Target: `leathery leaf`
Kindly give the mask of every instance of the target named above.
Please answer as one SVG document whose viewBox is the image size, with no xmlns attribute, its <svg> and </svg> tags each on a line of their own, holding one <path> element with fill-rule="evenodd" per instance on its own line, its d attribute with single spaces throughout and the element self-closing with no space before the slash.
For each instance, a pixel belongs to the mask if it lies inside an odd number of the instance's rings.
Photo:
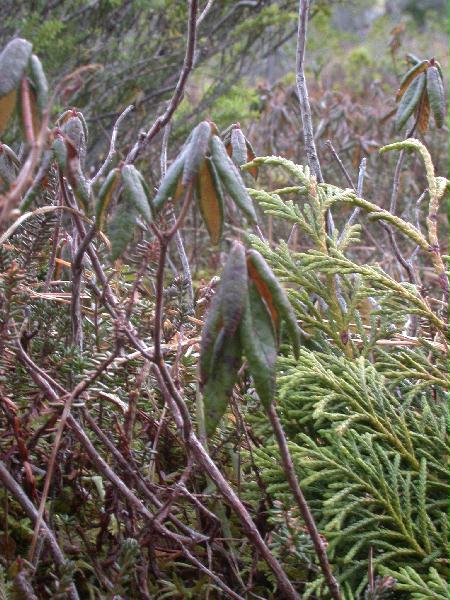
<svg viewBox="0 0 450 600">
<path fill-rule="evenodd" d="M 395 123 L 397 130 L 400 130 L 407 122 L 409 118 L 417 107 L 420 101 L 420 99 L 425 88 L 425 84 L 427 75 L 424 73 L 420 73 L 411 84 L 401 99 L 396 114 Z"/>
<path fill-rule="evenodd" d="M 143 218 L 150 224 L 152 220 L 152 216 L 149 199 L 146 193 L 141 176 L 137 169 L 132 165 L 124 165 L 121 170 L 121 175 L 123 186 L 123 195 L 126 199 L 128 204 L 133 205 Z"/>
<path fill-rule="evenodd" d="M 203 121 L 193 130 L 192 137 L 188 145 L 186 153 L 186 158 L 184 163 L 182 181 L 182 185 L 185 186 L 193 180 L 197 176 L 200 166 L 203 162 L 207 153 L 211 136 L 211 126 L 207 121 Z"/>
<path fill-rule="evenodd" d="M 221 185 L 212 162 L 207 157 L 203 162 L 200 168 L 197 180 L 197 195 L 200 210 L 211 240 L 214 245 L 218 244 L 222 235 L 224 215 L 224 204 Z"/>
<path fill-rule="evenodd" d="M 212 159 L 217 170 L 219 177 L 227 191 L 238 207 L 242 210 L 252 224 L 257 222 L 257 218 L 252 201 L 247 191 L 241 175 L 232 160 L 228 155 L 224 145 L 218 136 L 212 135 L 211 142 Z"/>
<path fill-rule="evenodd" d="M 234 163 L 239 167 L 247 162 L 248 162 L 247 153 L 247 149 L 246 140 L 244 135 L 239 127 L 235 127 L 231 132 L 231 146 L 232 152 L 231 157 Z"/>
<path fill-rule="evenodd" d="M 123 200 L 119 205 L 108 227 L 108 234 L 111 244 L 111 259 L 115 260 L 121 256 L 134 235 L 135 225 L 137 213 L 134 207 Z"/>
<path fill-rule="evenodd" d="M 408 88 L 417 76 L 427 70 L 430 64 L 428 60 L 424 60 L 412 66 L 404 76 L 401 81 L 399 90 L 396 97 L 396 100 L 399 101 L 402 97 Z"/>
<path fill-rule="evenodd" d="M 113 194 L 120 180 L 120 170 L 116 167 L 107 176 L 98 194 L 98 199 L 96 207 L 96 226 L 99 230 L 103 230 L 107 211 L 112 199 Z"/>
<path fill-rule="evenodd" d="M 226 335 L 222 328 L 215 342 L 213 352 L 213 360 L 211 367 L 210 375 L 204 388 L 204 393 L 203 397 L 205 418 L 206 432 L 209 437 L 213 434 L 217 426 L 227 409 L 234 385 L 236 383 L 239 369 L 241 364 L 242 350 L 239 336 L 235 335 L 231 336 Z"/>
<path fill-rule="evenodd" d="M 224 269 L 220 286 L 221 290 L 223 320 L 224 322 L 224 330 L 228 336 L 233 336 L 237 330 L 245 309 L 247 296 L 247 269 L 244 246 L 239 242 L 234 242 Z"/>
<path fill-rule="evenodd" d="M 268 409 L 274 398 L 275 390 L 275 366 L 277 355 L 277 343 L 270 314 L 255 284 L 250 281 L 248 289 L 248 299 L 245 312 L 239 328 L 239 333 L 244 354 L 247 358 L 249 370 L 253 378 L 255 388 L 264 407 Z"/>
<path fill-rule="evenodd" d="M 285 291 L 260 253 L 253 249 L 248 251 L 249 276 L 256 286 L 259 278 L 264 282 L 272 296 L 272 303 L 281 318 L 285 321 L 288 333 L 292 344 L 295 357 L 298 358 L 300 343 L 300 332 L 294 312 Z M 252 276 L 253 268 L 258 276 Z M 269 311 L 271 305 L 268 303 Z"/>
<path fill-rule="evenodd" d="M 30 59 L 30 78 L 35 89 L 38 109 L 42 115 L 47 106 L 48 100 L 48 83 L 41 62 L 37 56 L 33 54 Z"/>
<path fill-rule="evenodd" d="M 223 326 L 222 301 L 221 294 L 219 289 L 213 298 L 207 313 L 205 322 L 202 331 L 200 346 L 200 359 L 199 363 L 200 369 L 200 385 L 202 388 L 209 378 L 211 370 L 211 366 L 213 362 L 213 354 L 214 346 L 220 330 Z"/>
<path fill-rule="evenodd" d="M 153 206 L 155 210 L 161 209 L 164 204 L 168 199 L 168 198 L 173 196 L 174 194 L 183 171 L 187 148 L 185 147 L 177 157 L 171 164 L 162 180 L 157 192 L 153 200 Z"/>
<path fill-rule="evenodd" d="M 16 38 L 9 42 L 0 54 L 0 97 L 7 95 L 13 90 L 17 88 L 24 74 L 30 58 L 32 50 L 32 44 L 21 38 Z"/>
<path fill-rule="evenodd" d="M 427 92 L 431 109 L 435 120 L 436 127 L 441 128 L 444 122 L 445 98 L 443 85 L 441 77 L 437 67 L 433 66 L 428 69 L 426 76 L 426 80 Z"/>
</svg>

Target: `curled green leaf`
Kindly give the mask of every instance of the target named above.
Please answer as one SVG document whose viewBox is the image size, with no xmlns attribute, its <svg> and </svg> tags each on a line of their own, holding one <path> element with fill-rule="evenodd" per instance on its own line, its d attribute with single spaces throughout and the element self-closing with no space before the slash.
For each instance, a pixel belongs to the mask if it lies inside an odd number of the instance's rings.
<svg viewBox="0 0 450 600">
<path fill-rule="evenodd" d="M 112 199 L 114 191 L 117 187 L 120 180 L 120 169 L 114 168 L 107 176 L 98 194 L 98 199 L 96 207 L 96 226 L 99 230 L 103 230 L 106 218 L 107 211 Z"/>
<path fill-rule="evenodd" d="M 165 175 L 153 200 L 153 206 L 155 210 L 160 210 L 169 197 L 173 197 L 180 179 L 182 175 L 187 152 L 187 148 L 185 147 L 169 167 Z"/>
<path fill-rule="evenodd" d="M 220 178 L 226 190 L 237 205 L 242 210 L 249 220 L 253 223 L 257 223 L 257 217 L 250 197 L 240 174 L 230 157 L 228 155 L 224 145 L 218 136 L 213 135 L 211 139 L 212 158 Z"/>
<path fill-rule="evenodd" d="M 126 198 L 127 203 L 134 205 L 135 208 L 146 221 L 148 223 L 152 223 L 152 215 L 150 206 L 150 202 L 143 184 L 142 177 L 136 168 L 132 165 L 124 165 L 121 170 L 121 174 L 123 186 L 123 193 Z"/>
<path fill-rule="evenodd" d="M 36 55 L 32 54 L 30 61 L 30 78 L 35 90 L 36 94 L 37 106 L 41 114 L 43 113 L 47 106 L 48 100 L 48 83 L 40 60 Z"/>
<path fill-rule="evenodd" d="M 425 88 L 427 74 L 422 73 L 417 76 L 408 88 L 400 101 L 397 111 L 395 121 L 397 131 L 398 130 L 402 129 L 414 111 L 418 106 Z"/>
<path fill-rule="evenodd" d="M 445 102 L 445 98 L 443 85 L 440 73 L 436 66 L 432 66 L 427 70 L 426 77 L 426 86 L 430 107 L 433 114 L 436 125 L 436 127 L 441 128 L 444 122 Z"/>
</svg>

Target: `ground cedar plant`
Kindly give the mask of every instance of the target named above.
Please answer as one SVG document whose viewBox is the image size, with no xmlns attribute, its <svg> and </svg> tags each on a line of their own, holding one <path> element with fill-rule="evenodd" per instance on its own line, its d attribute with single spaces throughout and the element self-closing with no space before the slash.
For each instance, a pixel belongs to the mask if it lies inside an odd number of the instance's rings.
<svg viewBox="0 0 450 600">
<path fill-rule="evenodd" d="M 413 58 L 398 92 L 395 125 L 407 135 L 381 149 L 380 153 L 398 153 L 398 172 L 406 155 L 418 155 L 426 182 L 411 221 L 364 197 L 364 162 L 357 185 L 342 188 L 323 181 L 307 119 L 304 123 L 309 165 L 299 165 L 280 156 L 257 156 L 238 122 L 221 132 L 212 120 L 197 123 L 168 169 L 165 160 L 169 136 L 164 133 L 160 183 L 155 190 L 148 183 L 143 150 L 167 127 L 181 99 L 195 56 L 197 1 L 191 0 L 185 60 L 174 94 L 164 112 L 119 158 L 117 137 L 130 108 L 125 109 L 111 132 L 111 146 L 98 171 L 89 177 L 85 166 L 89 132 L 84 114 L 72 106 L 55 116 L 51 108 L 74 78 L 79 83 L 91 67 L 82 67 L 49 90 L 44 67 L 26 39 L 13 38 L 0 53 L 0 134 L 17 127 L 18 147 L 0 144 L 0 368 L 0 598 L 160 599 L 173 598 L 296 599 L 300 598 L 445 600 L 448 596 L 448 338 L 448 256 L 441 252 L 439 207 L 448 195 L 449 181 L 436 173 L 427 146 L 413 135 L 443 125 L 445 101 L 439 62 Z M 224 252 L 223 269 L 202 282 L 193 281 L 182 232 L 195 213 L 209 234 L 211 252 Z M 354 252 L 366 223 L 378 224 L 401 268 L 401 277 Z M 267 241 L 264 233 L 266 217 L 291 229 L 290 238 Z M 300 2 L 298 74 L 302 72 L 308 4 Z M 281 186 L 262 190 L 258 178 L 269 172 Z M 302 119 L 308 116 L 307 94 L 299 76 Z"/>
</svg>

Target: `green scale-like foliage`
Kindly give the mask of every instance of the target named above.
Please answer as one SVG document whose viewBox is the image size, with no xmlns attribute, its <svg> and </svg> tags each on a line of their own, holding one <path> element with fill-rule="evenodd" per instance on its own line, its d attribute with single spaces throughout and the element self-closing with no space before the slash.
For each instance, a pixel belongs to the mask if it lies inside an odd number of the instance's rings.
<svg viewBox="0 0 450 600">
<path fill-rule="evenodd" d="M 360 225 L 337 227 L 330 236 L 326 231 L 326 211 L 338 203 L 349 203 L 388 221 L 414 243 L 426 245 L 427 238 L 409 223 L 382 213 L 376 206 L 355 196 L 354 192 L 315 182 L 308 170 L 278 157 L 259 158 L 251 164 L 280 166 L 290 177 L 289 186 L 271 193 L 251 190 L 251 194 L 267 213 L 296 225 L 313 245 L 308 252 L 295 253 L 283 241 L 274 249 L 252 235 L 251 242 L 264 256 L 278 277 L 290 286 L 288 292 L 305 336 L 299 360 L 287 355 L 278 358 L 278 404 L 299 480 L 328 545 L 328 554 L 346 600 L 368 597 L 369 557 L 372 553 L 372 572 L 394 597 L 418 599 L 447 598 L 448 544 L 448 437 L 447 366 L 443 339 L 447 328 L 443 313 L 433 310 L 415 285 L 397 279 L 380 266 L 359 263 L 350 247 L 360 238 Z M 268 493 L 279 499 L 285 508 L 271 517 L 276 526 L 273 546 L 279 553 L 298 577 L 304 577 L 308 559 L 300 525 L 295 536 L 286 528 L 287 514 L 292 514 L 292 497 L 268 426 L 258 414 L 248 416 L 256 434 L 267 441 L 252 454 Z M 323 579 L 318 575 L 307 587 L 306 595 L 327 598 Z M 407 336 L 405 332 L 413 319 L 417 321 L 416 336 Z M 247 492 L 250 499 L 258 488 L 253 483 Z M 427 175 L 435 177 L 426 163 Z M 288 558 L 282 551 L 291 547 Z"/>
</svg>

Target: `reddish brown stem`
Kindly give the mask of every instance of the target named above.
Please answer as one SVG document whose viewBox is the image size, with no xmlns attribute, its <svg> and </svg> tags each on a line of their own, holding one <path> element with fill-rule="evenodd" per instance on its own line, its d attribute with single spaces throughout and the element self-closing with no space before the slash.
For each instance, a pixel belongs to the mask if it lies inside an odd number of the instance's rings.
<svg viewBox="0 0 450 600">
<path fill-rule="evenodd" d="M 317 527 L 313 516 L 301 489 L 296 475 L 293 462 L 289 450 L 286 437 L 274 404 L 271 404 L 267 412 L 279 447 L 283 469 L 310 536 L 312 540 L 320 565 L 331 595 L 334 600 L 341 600 L 338 582 L 332 574 L 325 547 Z"/>
</svg>

